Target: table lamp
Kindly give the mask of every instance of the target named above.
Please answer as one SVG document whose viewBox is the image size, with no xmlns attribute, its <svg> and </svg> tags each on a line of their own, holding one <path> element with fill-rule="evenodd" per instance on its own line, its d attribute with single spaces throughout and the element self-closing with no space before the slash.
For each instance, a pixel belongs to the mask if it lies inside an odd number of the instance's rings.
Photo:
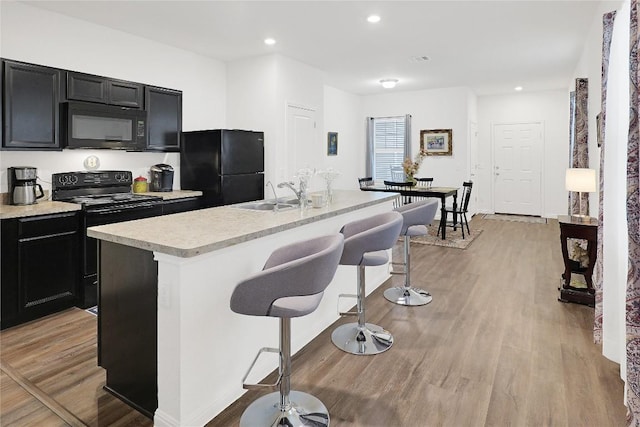
<svg viewBox="0 0 640 427">
<path fill-rule="evenodd" d="M 586 192 L 596 192 L 596 172 L 594 169 L 584 168 L 570 168 L 566 170 L 565 183 L 566 190 L 572 192 L 578 192 L 579 202 L 579 215 L 570 215 L 577 218 L 583 222 L 588 222 L 589 218 L 589 215 L 582 215 L 582 200 L 581 193 Z"/>
</svg>

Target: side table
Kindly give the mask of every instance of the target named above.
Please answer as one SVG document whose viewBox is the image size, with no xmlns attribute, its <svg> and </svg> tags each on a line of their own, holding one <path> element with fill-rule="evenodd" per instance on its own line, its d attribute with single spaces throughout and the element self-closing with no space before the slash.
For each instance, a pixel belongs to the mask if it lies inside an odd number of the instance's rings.
<svg viewBox="0 0 640 427">
<path fill-rule="evenodd" d="M 562 285 L 559 289 L 560 293 L 558 300 L 562 302 L 571 302 L 593 306 L 595 305 L 595 291 L 593 287 L 592 278 L 593 270 L 595 265 L 597 250 L 597 229 L 598 223 L 597 219 L 589 217 L 583 219 L 578 217 L 563 215 L 558 217 L 560 229 L 560 239 L 565 268 L 562 277 Z M 588 265 L 585 267 L 578 261 L 570 259 L 567 244 L 568 238 L 582 239 L 587 241 L 587 245 Z M 587 288 L 579 288 L 571 286 L 571 273 L 584 275 Z"/>
</svg>

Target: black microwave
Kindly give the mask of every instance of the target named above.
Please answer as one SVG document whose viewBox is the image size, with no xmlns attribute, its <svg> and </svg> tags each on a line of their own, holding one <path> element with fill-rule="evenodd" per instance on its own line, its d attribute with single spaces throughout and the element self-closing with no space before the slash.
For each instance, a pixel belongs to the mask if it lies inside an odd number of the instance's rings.
<svg viewBox="0 0 640 427">
<path fill-rule="evenodd" d="M 67 102 L 63 104 L 61 119 L 62 123 L 63 140 L 66 148 L 117 149 L 132 151 L 141 151 L 145 149 L 147 144 L 147 134 L 146 127 L 147 115 L 145 110 L 82 102 Z"/>
</svg>

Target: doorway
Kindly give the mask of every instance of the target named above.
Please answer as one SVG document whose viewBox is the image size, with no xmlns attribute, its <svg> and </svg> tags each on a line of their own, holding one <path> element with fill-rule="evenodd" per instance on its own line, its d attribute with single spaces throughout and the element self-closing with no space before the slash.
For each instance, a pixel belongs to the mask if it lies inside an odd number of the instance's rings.
<svg viewBox="0 0 640 427">
<path fill-rule="evenodd" d="M 526 123 L 494 124 L 492 129 L 493 141 L 493 188 L 494 212 L 499 213 L 541 216 L 542 211 L 541 197 L 543 138 L 543 124 L 539 122 Z"/>
<path fill-rule="evenodd" d="M 296 172 L 300 169 L 309 167 L 313 168 L 320 158 L 322 158 L 321 146 L 316 142 L 316 111 L 310 108 L 288 104 L 286 121 L 287 123 L 286 164 L 285 173 L 286 179 L 291 179 Z"/>
</svg>

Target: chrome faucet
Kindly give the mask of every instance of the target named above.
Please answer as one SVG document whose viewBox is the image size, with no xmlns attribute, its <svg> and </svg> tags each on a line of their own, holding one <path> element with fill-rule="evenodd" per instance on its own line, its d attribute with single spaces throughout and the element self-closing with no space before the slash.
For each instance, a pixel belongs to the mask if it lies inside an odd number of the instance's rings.
<svg viewBox="0 0 640 427">
<path fill-rule="evenodd" d="M 301 201 L 301 192 L 295 189 L 294 184 L 293 182 L 282 182 L 277 185 L 278 188 L 282 188 L 286 187 L 293 191 L 298 201 Z"/>
<path fill-rule="evenodd" d="M 265 186 L 267 187 L 270 186 L 272 190 L 274 197 L 274 210 L 277 210 L 278 204 L 278 198 L 274 187 L 271 181 L 269 180 Z"/>
</svg>

